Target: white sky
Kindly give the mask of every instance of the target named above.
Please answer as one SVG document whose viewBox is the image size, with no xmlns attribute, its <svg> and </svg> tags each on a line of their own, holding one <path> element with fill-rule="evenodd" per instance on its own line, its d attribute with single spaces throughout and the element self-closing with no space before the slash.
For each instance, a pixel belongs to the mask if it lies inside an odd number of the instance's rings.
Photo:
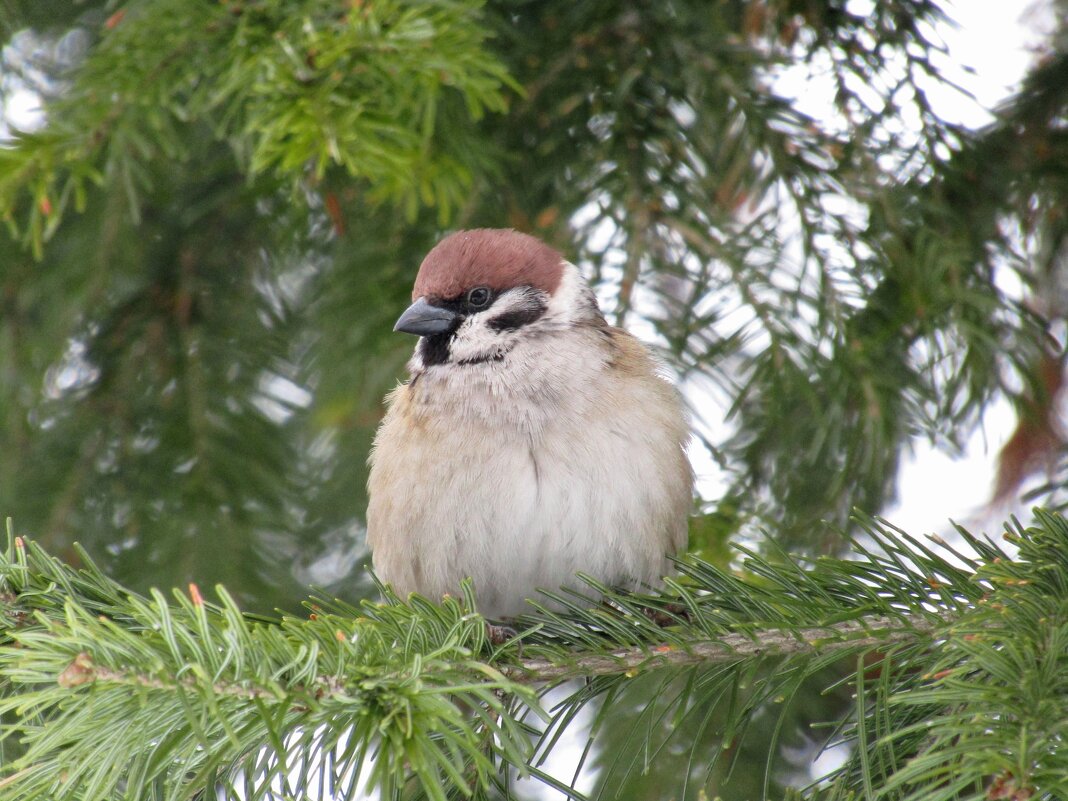
<svg viewBox="0 0 1068 801">
<path fill-rule="evenodd" d="M 974 95 L 979 103 L 968 101 L 956 92 L 934 89 L 927 95 L 947 118 L 977 128 L 991 121 L 990 111 L 1014 91 L 1029 66 L 1045 32 L 1052 30 L 1052 10 L 1044 3 L 963 0 L 947 5 L 950 16 L 958 21 L 959 28 L 941 31 L 949 47 L 954 78 Z M 950 517 L 970 529 L 974 526 L 998 535 L 1001 523 L 1009 513 L 1026 511 L 1022 507 L 992 510 L 986 509 L 992 493 L 997 453 L 1015 428 L 1015 417 L 1008 402 L 1002 399 L 989 409 L 982 428 L 970 438 L 961 457 L 954 458 L 922 442 L 904 461 L 899 481 L 899 502 L 883 514 L 890 521 L 913 534 L 948 530 Z M 972 75 L 961 68 L 966 65 L 976 70 Z"/>
<path fill-rule="evenodd" d="M 993 0 L 962 0 L 945 4 L 949 17 L 957 21 L 957 26 L 944 26 L 937 31 L 948 48 L 948 56 L 935 57 L 936 64 L 949 79 L 974 97 L 934 82 L 926 89 L 929 100 L 944 119 L 976 129 L 992 121 L 990 110 L 1012 94 L 1053 25 L 1052 12 L 1045 2 L 997 2 Z M 961 454 L 950 455 L 926 442 L 916 442 L 912 451 L 904 456 L 898 484 L 898 501 L 883 512 L 883 517 L 912 534 L 952 532 L 951 519 L 978 533 L 985 529 L 996 536 L 1009 513 L 1026 517 L 1025 506 L 989 509 L 998 452 L 1014 430 L 1015 418 L 1010 404 L 1002 398 L 988 408 L 981 427 L 969 438 Z M 800 109 L 817 118 L 835 115 L 834 86 L 805 81 L 805 69 L 786 75 L 775 89 L 796 98 Z M 702 498 L 711 499 L 721 496 L 725 485 L 723 474 L 703 447 L 690 447 Z M 1005 291 L 1020 292 L 1016 276 L 1005 274 Z M 873 0 L 851 0 L 850 10 L 861 14 Z"/>
</svg>

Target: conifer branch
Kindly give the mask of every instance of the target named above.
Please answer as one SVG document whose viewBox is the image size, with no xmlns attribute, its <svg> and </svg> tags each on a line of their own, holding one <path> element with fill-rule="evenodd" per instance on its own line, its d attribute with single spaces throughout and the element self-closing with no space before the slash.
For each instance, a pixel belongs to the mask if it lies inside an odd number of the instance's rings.
<svg viewBox="0 0 1068 801">
<path fill-rule="evenodd" d="M 655 645 L 613 649 L 606 652 L 517 659 L 516 663 L 500 665 L 500 672 L 505 678 L 523 683 L 542 683 L 597 676 L 632 675 L 662 668 L 721 664 L 756 658 L 822 655 L 875 648 L 886 649 L 933 633 L 947 620 L 937 616 L 907 616 L 896 618 L 880 616 L 797 630 L 767 629 L 735 634 L 726 634 L 714 640 L 697 639 L 678 645 Z M 82 651 L 56 678 L 57 684 L 67 689 L 91 683 L 123 685 L 153 690 L 183 692 L 197 689 L 198 683 L 193 679 L 164 678 L 126 669 L 116 669 L 96 665 L 88 652 Z M 210 691 L 216 696 L 250 700 L 279 698 L 279 690 L 249 683 L 211 682 Z M 311 693 L 320 700 L 348 692 L 345 685 L 331 676 L 317 676 L 308 687 L 291 687 L 290 691 L 298 695 Z M 11 618 L 19 614 L 18 608 L 10 605 L 11 596 L 0 597 L 4 614 Z"/>
<path fill-rule="evenodd" d="M 796 630 L 774 629 L 756 630 L 742 634 L 727 634 L 714 640 L 696 640 L 680 645 L 663 645 L 615 649 L 603 654 L 580 655 L 571 660 L 560 661 L 546 658 L 521 659 L 516 666 L 504 666 L 501 672 L 509 678 L 520 681 L 549 682 L 583 677 L 633 674 L 661 668 L 719 664 L 755 658 L 809 655 L 826 655 L 845 650 L 852 651 L 874 648 L 888 648 L 934 632 L 946 621 L 936 617 L 914 617 L 894 618 L 882 616 Z"/>
<path fill-rule="evenodd" d="M 8 3 L 0 69 L 0 462 L 0 514 L 10 514 L 79 572 L 26 541 L 0 553 L 0 797 L 5 801 L 187 800 L 214 796 L 343 799 L 357 779 L 391 799 L 507 797 L 513 775 L 539 775 L 540 757 L 587 725 L 600 797 L 782 797 L 826 733 L 852 757 L 809 796 L 823 800 L 1060 801 L 1068 786 L 1068 525 L 1052 514 L 1010 529 L 1014 550 L 962 532 L 964 556 L 872 521 L 850 524 L 851 508 L 883 509 L 893 493 L 904 449 L 919 436 L 957 445 L 996 398 L 1045 394 L 1054 407 L 1065 322 L 1064 215 L 1068 202 L 1068 40 L 1062 12 L 1041 57 L 982 131 L 939 114 L 953 56 L 938 40 L 948 12 L 939 0 L 789 3 L 578 3 L 229 0 L 160 3 Z M 464 225 L 511 226 L 542 234 L 597 278 L 599 298 L 631 299 L 638 332 L 665 347 L 692 402 L 697 432 L 723 467 L 730 487 L 692 528 L 690 546 L 708 559 L 685 559 L 663 593 L 638 597 L 598 586 L 581 598 L 563 596 L 516 622 L 517 639 L 494 646 L 473 598 L 309 605 L 308 612 L 270 621 L 244 614 L 226 593 L 131 593 L 68 548 L 75 537 L 118 579 L 148 588 L 191 577 L 262 609 L 293 606 L 310 574 L 358 597 L 357 558 L 367 446 L 410 345 L 389 334 L 421 257 L 459 215 Z M 1068 492 L 1062 436 L 1022 421 L 1025 464 L 1056 464 L 1034 497 L 1059 510 Z M 849 559 L 802 560 L 772 550 L 844 554 L 847 540 L 821 520 L 865 536 Z M 771 530 L 729 571 L 726 543 L 766 525 Z M 198 370 L 210 419 L 191 416 L 189 370 Z M 343 550 L 336 572 L 293 569 L 292 554 L 322 564 Z M 196 253 L 196 286 L 183 284 L 183 254 Z"/>
<path fill-rule="evenodd" d="M 738 699 L 720 725 L 740 733 L 760 710 L 792 699 L 807 680 L 844 663 L 858 706 L 839 723 L 835 737 L 859 754 L 833 777 L 830 796 L 885 785 L 907 799 L 934 800 L 948 769 L 980 786 L 996 781 L 1034 793 L 1061 786 L 1068 764 L 1055 743 L 1068 734 L 1065 601 L 1068 584 L 1068 521 L 1038 511 L 1036 527 L 1008 531 L 1018 556 L 961 531 L 970 555 L 869 522 L 868 538 L 851 559 L 819 559 L 803 567 L 796 559 L 748 554 L 739 574 L 690 558 L 661 595 L 634 595 L 592 585 L 609 603 L 591 606 L 588 596 L 551 595 L 554 604 L 518 620 L 519 637 L 498 647 L 490 643 L 471 588 L 439 605 L 418 597 L 352 606 L 315 600 L 310 616 L 267 623 L 244 617 L 221 588 L 221 604 L 207 603 L 195 588 L 169 602 L 159 592 L 146 599 L 117 586 L 92 564 L 74 571 L 29 542 L 14 537 L 0 563 L 0 605 L 5 643 L 0 647 L 0 707 L 6 738 L 21 738 L 26 750 L 0 777 L 11 799 L 82 798 L 84 787 L 116 787 L 124 781 L 159 782 L 182 798 L 214 785 L 265 787 L 289 764 L 289 779 L 305 786 L 328 763 L 335 779 L 369 769 L 371 783 L 386 792 L 416 781 L 428 797 L 444 799 L 443 787 L 488 788 L 510 770 L 536 774 L 533 718 L 549 721 L 542 737 L 551 748 L 555 726 L 565 725 L 589 702 L 610 696 L 615 710 L 632 689 L 657 720 L 683 720 L 727 693 Z M 639 717 L 629 738 L 657 751 L 673 736 Z M 590 679 L 548 712 L 538 692 L 580 675 Z M 113 732 L 106 758 L 93 744 L 101 725 Z M 1023 743 L 1023 757 L 1006 760 L 1004 744 Z M 663 690 L 648 694 L 654 676 Z M 56 795 L 58 780 L 71 791 Z"/>
</svg>

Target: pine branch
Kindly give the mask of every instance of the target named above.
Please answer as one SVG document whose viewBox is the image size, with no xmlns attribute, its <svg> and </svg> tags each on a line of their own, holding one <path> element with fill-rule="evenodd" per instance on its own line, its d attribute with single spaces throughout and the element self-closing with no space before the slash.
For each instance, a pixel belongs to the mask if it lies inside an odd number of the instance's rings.
<svg viewBox="0 0 1068 801">
<path fill-rule="evenodd" d="M 486 51 L 480 3 L 473 0 L 410 7 L 399 3 L 374 3 L 348 13 L 334 3 L 310 0 L 295 14 L 291 4 L 270 0 L 247 7 L 240 3 L 194 7 L 182 2 L 135 4 L 118 10 L 98 32 L 66 91 L 47 108 L 54 121 L 44 132 L 18 134 L 0 154 L 0 213 L 39 257 L 70 205 L 84 212 L 91 185 L 120 179 L 128 195 L 131 216 L 136 222 L 150 164 L 159 158 L 182 161 L 190 156 L 191 130 L 208 130 L 231 146 L 242 169 L 253 175 L 270 171 L 296 188 L 306 186 L 309 165 L 319 180 L 330 166 L 372 183 L 374 196 L 415 211 L 421 202 L 437 205 L 444 219 L 465 198 L 474 173 L 487 163 L 472 145 L 472 123 L 485 114 L 504 111 L 507 92 L 515 85 L 499 61 Z"/>
<path fill-rule="evenodd" d="M 629 595 L 590 583 L 608 602 L 593 606 L 583 595 L 549 595 L 555 603 L 517 621 L 519 637 L 495 648 L 469 590 L 438 605 L 417 597 L 353 607 L 315 599 L 307 619 L 251 620 L 219 589 L 220 604 L 207 603 L 195 588 L 169 602 L 157 591 L 147 598 L 121 588 L 92 565 L 75 572 L 31 543 L 14 537 L 0 563 L 4 644 L 0 651 L 4 741 L 21 743 L 24 752 L 5 767 L 5 799 L 107 798 L 121 783 L 142 797 L 188 798 L 212 786 L 254 788 L 251 798 L 287 782 L 304 787 L 326 765 L 341 798 L 361 774 L 388 796 L 414 780 L 426 797 L 444 799 L 448 787 L 466 794 L 499 783 L 509 770 L 541 776 L 533 760 L 586 703 L 643 687 L 639 675 L 683 682 L 682 689 L 638 700 L 661 710 L 653 719 L 640 716 L 631 737 L 656 751 L 667 742 L 649 720 L 679 720 L 726 692 L 741 698 L 721 725 L 741 731 L 763 705 L 794 696 L 804 679 L 845 663 L 860 706 L 837 730 L 858 756 L 838 773 L 832 786 L 844 792 L 883 786 L 888 798 L 940 799 L 949 766 L 980 788 L 995 780 L 1041 793 L 1061 787 L 1068 757 L 1049 745 L 1066 734 L 1068 619 L 1068 522 L 1038 512 L 1038 526 L 1009 533 L 1021 553 L 1014 559 L 991 543 L 960 533 L 974 557 L 873 524 L 851 559 L 820 559 L 804 566 L 795 559 L 748 554 L 740 575 L 691 558 L 679 563 L 681 575 L 661 595 Z M 548 713 L 538 693 L 576 675 L 592 679 Z M 1005 756 L 1005 742 L 1027 742 L 1027 770 Z M 532 742 L 531 716 L 548 721 L 541 745 Z M 965 755 L 956 744 L 963 737 L 974 745 Z M 99 731 L 109 731 L 107 749 L 100 749 Z"/>
<path fill-rule="evenodd" d="M 604 654 L 583 655 L 567 662 L 546 658 L 520 659 L 516 665 L 503 667 L 501 672 L 506 677 L 525 682 L 545 682 L 595 676 L 625 675 L 668 667 L 704 666 L 770 657 L 830 655 L 840 651 L 854 652 L 858 649 L 887 648 L 934 633 L 944 621 L 926 616 L 901 618 L 875 617 L 846 621 L 826 626 L 793 630 L 768 629 L 745 634 L 728 634 L 714 640 L 689 642 L 683 646 L 665 645 L 614 649 Z"/>
<path fill-rule="evenodd" d="M 794 630 L 766 630 L 745 634 L 728 634 L 715 640 L 695 640 L 683 646 L 656 645 L 614 649 L 602 654 L 579 655 L 571 659 L 519 658 L 515 663 L 500 666 L 501 676 L 522 683 L 542 683 L 597 676 L 629 675 L 667 667 L 683 667 L 729 663 L 748 659 L 831 654 L 859 649 L 883 648 L 914 641 L 937 630 L 941 619 L 874 617 L 820 627 Z M 76 687 L 88 683 L 121 685 L 154 690 L 178 692 L 196 689 L 198 683 L 192 679 L 164 679 L 146 673 L 97 666 L 89 653 L 82 651 L 55 679 L 61 687 Z M 214 695 L 252 700 L 277 697 L 276 689 L 244 683 L 214 682 L 210 689 Z M 346 694 L 346 687 L 330 676 L 316 676 L 308 687 L 290 688 L 301 693 L 311 692 L 319 699 Z M 0 609 L 10 618 L 21 614 L 13 598 L 0 598 Z"/>
</svg>

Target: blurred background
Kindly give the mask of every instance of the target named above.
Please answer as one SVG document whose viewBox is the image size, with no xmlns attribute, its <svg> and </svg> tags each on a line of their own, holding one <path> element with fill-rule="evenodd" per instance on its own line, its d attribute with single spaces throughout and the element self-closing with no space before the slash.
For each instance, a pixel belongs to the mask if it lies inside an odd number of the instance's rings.
<svg viewBox="0 0 1068 801">
<path fill-rule="evenodd" d="M 400 380 L 413 340 L 391 332 L 424 254 L 445 231 L 467 226 L 514 227 L 546 239 L 585 271 L 609 316 L 657 348 L 691 404 L 698 485 L 690 549 L 726 564 L 731 542 L 817 554 L 843 552 L 852 508 L 886 514 L 917 532 L 944 529 L 947 514 L 994 515 L 1068 501 L 1062 392 L 1068 274 L 1068 6 L 1060 0 L 1013 4 L 843 0 L 541 0 L 348 0 L 3 0 L 0 66 L 0 513 L 60 557 L 76 563 L 75 541 L 130 588 L 224 584 L 251 612 L 296 611 L 312 585 L 348 601 L 370 596 L 363 524 L 367 454 L 386 392 Z M 681 798 L 679 771 L 694 778 L 686 793 L 741 799 L 759 796 L 773 714 L 744 742 L 715 731 L 713 708 L 662 726 L 689 750 L 696 741 L 735 760 L 670 762 L 639 777 L 621 726 L 606 737 L 582 782 L 609 798 Z M 849 701 L 814 690 L 795 703 L 773 760 L 775 788 L 804 783 L 821 738 L 808 727 Z M 988 456 L 957 475 L 952 460 L 977 449 Z M 644 708 L 641 687 L 619 714 Z"/>
</svg>

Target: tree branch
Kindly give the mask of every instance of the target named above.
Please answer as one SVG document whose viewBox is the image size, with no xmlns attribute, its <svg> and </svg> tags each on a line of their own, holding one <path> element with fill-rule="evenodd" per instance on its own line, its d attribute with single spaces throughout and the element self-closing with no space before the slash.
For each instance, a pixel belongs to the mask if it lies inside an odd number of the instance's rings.
<svg viewBox="0 0 1068 801">
<path fill-rule="evenodd" d="M 685 647 L 667 645 L 616 649 L 608 654 L 581 655 L 567 662 L 546 658 L 523 659 L 516 665 L 499 668 L 505 676 L 515 681 L 538 682 L 603 675 L 621 674 L 662 667 L 720 663 L 761 656 L 787 656 L 803 654 L 822 654 L 861 647 L 884 647 L 931 633 L 945 620 L 936 616 L 928 617 L 906 616 L 895 618 L 882 616 L 846 621 L 828 626 L 792 630 L 772 629 L 744 634 L 732 633 L 715 640 L 697 641 Z"/>
<path fill-rule="evenodd" d="M 750 658 L 832 653 L 836 651 L 873 647 L 886 647 L 934 632 L 946 617 L 930 616 L 875 617 L 841 622 L 833 625 L 792 630 L 779 629 L 727 634 L 717 640 L 701 640 L 683 646 L 671 645 L 619 648 L 604 654 L 575 654 L 572 659 L 566 656 L 525 658 L 512 665 L 497 666 L 501 674 L 514 682 L 539 683 L 575 678 L 634 673 L 664 667 L 722 663 Z M 95 665 L 89 652 L 81 652 L 57 678 L 57 683 L 68 689 L 88 683 L 126 685 L 161 691 L 189 691 L 198 684 L 193 677 L 166 679 L 129 670 L 115 669 Z M 283 698 L 278 689 L 226 682 L 212 682 L 213 695 L 266 700 Z M 352 692 L 334 677 L 321 676 L 314 681 L 312 691 L 318 699 Z M 308 687 L 291 687 L 290 693 L 302 694 Z"/>
</svg>

